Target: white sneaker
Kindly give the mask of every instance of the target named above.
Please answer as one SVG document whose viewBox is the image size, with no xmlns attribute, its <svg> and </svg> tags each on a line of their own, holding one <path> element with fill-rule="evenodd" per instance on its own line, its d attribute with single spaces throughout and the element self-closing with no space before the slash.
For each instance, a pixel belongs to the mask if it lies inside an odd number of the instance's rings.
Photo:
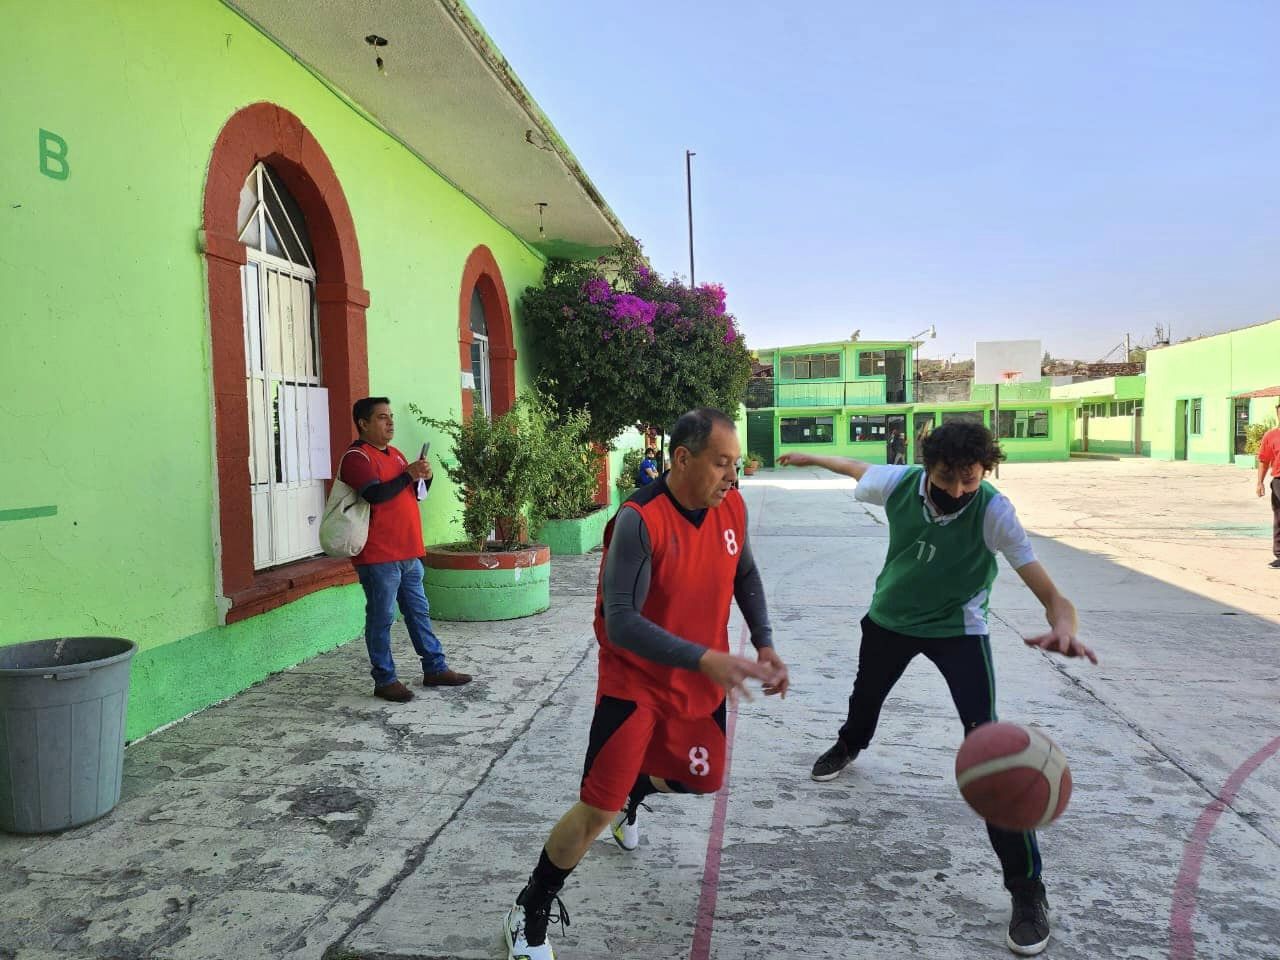
<svg viewBox="0 0 1280 960">
<path fill-rule="evenodd" d="M 639 832 L 636 820 L 635 813 L 629 813 L 630 804 L 616 815 L 611 824 L 611 833 L 618 846 L 625 851 L 632 851 L 636 849 L 639 843 Z"/>
<path fill-rule="evenodd" d="M 555 953 L 549 942 L 545 937 L 545 931 L 550 915 L 550 904 L 548 904 L 548 916 L 543 917 L 540 924 L 543 931 L 543 942 L 538 945 L 529 945 L 527 938 L 527 930 L 530 920 L 537 924 L 538 917 L 527 918 L 524 907 L 518 898 L 506 915 L 504 930 L 505 937 L 508 948 L 508 960 L 555 960 Z M 554 919 L 567 927 L 569 920 L 568 915 L 558 897 L 553 897 L 553 901 L 559 906 L 559 915 Z"/>
</svg>

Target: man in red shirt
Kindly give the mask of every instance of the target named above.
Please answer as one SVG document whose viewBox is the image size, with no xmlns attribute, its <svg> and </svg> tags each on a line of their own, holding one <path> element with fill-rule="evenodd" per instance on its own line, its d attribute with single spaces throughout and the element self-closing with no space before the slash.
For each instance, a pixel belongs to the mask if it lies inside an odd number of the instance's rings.
<svg viewBox="0 0 1280 960">
<path fill-rule="evenodd" d="M 557 892 L 602 830 L 611 825 L 615 842 L 627 852 L 638 846 L 637 811 L 642 800 L 655 793 L 714 793 L 724 778 L 726 695 L 744 692 L 747 678 L 763 680 L 765 695 L 787 693 L 788 671 L 774 650 L 761 578 L 749 548 L 745 503 L 733 486 L 741 453 L 734 422 L 719 411 L 703 408 L 684 414 L 671 431 L 672 470 L 632 494 L 606 528 L 594 629 L 600 647 L 597 697 L 578 802 L 554 826 L 537 865 L 506 918 L 505 931 L 510 960 L 555 960 L 546 936 L 553 904 L 559 905 L 558 922 L 569 922 Z M 735 600 L 744 614 L 757 655 L 755 661 L 729 654 L 728 629 L 730 602 Z"/>
<path fill-rule="evenodd" d="M 416 653 L 421 657 L 424 686 L 454 686 L 468 683 L 473 677 L 449 669 L 440 643 L 432 629 L 427 598 L 424 593 L 421 557 L 425 554 L 418 500 L 419 481 L 423 481 L 423 496 L 433 477 L 432 468 L 425 458 L 409 463 L 401 452 L 389 444 L 394 435 L 394 417 L 387 397 L 368 397 L 355 402 L 352 414 L 360 436 L 344 453 L 339 466 L 339 477 L 370 503 L 369 537 L 363 550 L 352 559 L 366 596 L 365 640 L 371 662 L 375 696 L 398 703 L 413 700 L 414 693 L 398 680 L 390 648 L 390 632 L 397 602 Z"/>
<path fill-rule="evenodd" d="M 1267 431 L 1262 440 L 1257 456 L 1258 475 L 1256 492 L 1259 499 L 1265 495 L 1264 485 L 1269 470 L 1271 476 L 1270 487 L 1270 501 L 1273 512 L 1273 548 L 1274 560 L 1268 565 L 1273 568 L 1280 569 L 1280 426 Z M 1280 401 L 1276 407 L 1277 419 L 1280 420 Z"/>
</svg>

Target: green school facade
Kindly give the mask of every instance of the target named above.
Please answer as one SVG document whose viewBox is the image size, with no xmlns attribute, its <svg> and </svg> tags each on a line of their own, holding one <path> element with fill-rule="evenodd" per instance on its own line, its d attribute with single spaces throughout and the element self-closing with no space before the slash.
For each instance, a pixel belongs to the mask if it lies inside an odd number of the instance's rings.
<svg viewBox="0 0 1280 960">
<path fill-rule="evenodd" d="M 921 441 L 934 427 L 958 419 L 978 420 L 998 432 L 1009 462 L 1068 460 L 1071 453 L 1074 401 L 1052 399 L 1048 381 L 1001 387 L 998 425 L 992 388 L 962 386 L 959 391 L 916 379 L 914 341 L 843 341 L 760 350 L 756 353 L 761 367 L 772 367 L 773 379 L 754 381 L 748 393 L 747 446 L 768 467 L 784 452 L 803 452 L 852 457 L 874 463 L 921 463 Z"/>
<path fill-rule="evenodd" d="M 1053 398 L 1077 401 L 1072 449 L 1083 452 L 1145 455 L 1157 459 L 1255 467 L 1255 456 L 1246 452 L 1246 429 L 1251 425 L 1275 424 L 1280 396 L 1280 319 L 1147 351 L 1145 375 L 1102 378 L 1052 387 Z"/>
<path fill-rule="evenodd" d="M 410 452 L 429 440 L 436 463 L 449 456 L 448 442 L 409 416 L 409 402 L 438 418 L 464 415 L 479 406 L 500 415 L 532 377 L 518 301 L 552 255 L 594 258 L 626 234 L 565 144 L 462 4 L 448 0 L 386 5 L 372 22 L 349 22 L 348 7 L 195 0 L 180 5 L 112 0 L 53 15 L 41 5 L 17 5 L 7 15 L 11 51 L 2 69 L 7 108 L 1 155 L 0 282 L 9 302 L 0 330 L 6 464 L 0 479 L 0 645 L 58 636 L 115 635 L 136 641 L 127 736 L 138 737 L 362 632 L 364 599 L 350 563 L 321 556 L 317 527 L 334 461 L 354 436 L 350 404 L 362 395 L 388 395 L 398 416 L 397 447 Z M 460 539 L 459 505 L 444 471 L 439 469 L 422 515 L 427 544 Z M 604 477 L 601 498 L 618 497 Z"/>
<path fill-rule="evenodd" d="M 1244 452 L 1246 426 L 1275 421 L 1280 394 L 1280 320 L 1276 320 L 1150 351 L 1147 355 L 1147 382 L 1144 406 L 1152 458 L 1254 467 L 1254 457 Z"/>
</svg>

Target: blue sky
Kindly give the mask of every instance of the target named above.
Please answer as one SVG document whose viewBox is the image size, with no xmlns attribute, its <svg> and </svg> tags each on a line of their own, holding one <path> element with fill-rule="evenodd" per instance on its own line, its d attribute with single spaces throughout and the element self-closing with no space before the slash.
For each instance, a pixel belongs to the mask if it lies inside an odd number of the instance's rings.
<svg viewBox="0 0 1280 960">
<path fill-rule="evenodd" d="M 566 0 L 470 0 L 471 7 L 623 221 L 662 272 L 688 274 L 683 150 L 693 149 L 696 278 L 721 282 L 752 347 L 848 338 L 904 339 L 935 323 L 924 357 L 970 356 L 974 340 L 1036 337 L 1056 356 L 1096 360 L 1129 334 L 1149 339 L 1157 322 L 1171 328 L 1175 340 L 1280 317 L 1280 2 L 1053 2 L 780 3 L 654 0 L 644 5 Z"/>
</svg>

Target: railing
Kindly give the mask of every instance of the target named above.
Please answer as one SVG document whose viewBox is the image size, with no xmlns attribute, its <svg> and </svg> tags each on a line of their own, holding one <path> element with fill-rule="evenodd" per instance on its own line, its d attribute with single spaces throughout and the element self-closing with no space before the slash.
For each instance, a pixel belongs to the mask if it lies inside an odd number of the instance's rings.
<svg viewBox="0 0 1280 960">
<path fill-rule="evenodd" d="M 769 378 L 757 378 L 749 381 L 744 405 L 751 409 L 770 407 L 794 408 L 805 407 L 831 407 L 877 405 L 911 402 L 910 383 L 902 380 L 887 384 L 885 380 L 837 381 L 799 381 L 779 383 Z"/>
</svg>

